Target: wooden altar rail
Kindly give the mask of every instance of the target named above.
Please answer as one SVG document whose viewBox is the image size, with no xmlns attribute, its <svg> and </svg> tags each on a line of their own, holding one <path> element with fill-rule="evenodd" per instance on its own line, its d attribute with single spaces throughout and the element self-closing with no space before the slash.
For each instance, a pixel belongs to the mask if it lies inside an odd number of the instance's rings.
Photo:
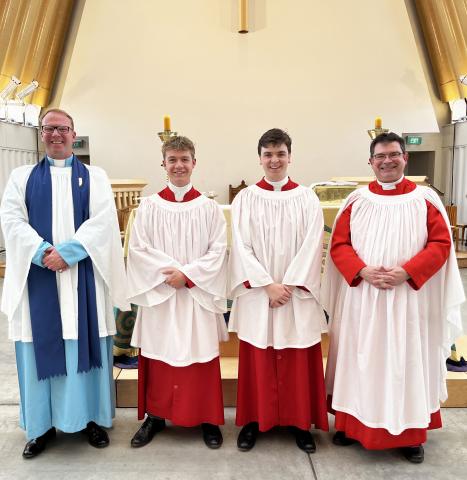
<svg viewBox="0 0 467 480">
<path fill-rule="evenodd" d="M 139 202 L 143 188 L 147 185 L 147 181 L 142 179 L 112 179 L 110 180 L 114 197 L 118 218 L 120 230 L 123 236 L 127 225 L 131 209 L 137 206 Z"/>
</svg>

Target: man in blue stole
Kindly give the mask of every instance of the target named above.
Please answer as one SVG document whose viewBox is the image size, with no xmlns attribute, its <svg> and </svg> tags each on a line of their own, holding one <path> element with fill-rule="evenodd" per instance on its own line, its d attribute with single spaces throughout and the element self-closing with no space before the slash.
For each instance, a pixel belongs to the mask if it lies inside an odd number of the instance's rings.
<svg viewBox="0 0 467 480">
<path fill-rule="evenodd" d="M 61 109 L 51 109 L 41 118 L 41 137 L 47 154 L 38 164 L 19 167 L 12 172 L 2 200 L 0 211 L 7 252 L 7 267 L 1 308 L 8 316 L 10 338 L 15 344 L 20 394 L 20 425 L 26 432 L 28 441 L 23 452 L 23 458 L 33 458 L 43 451 L 48 441 L 56 437 L 56 429 L 69 433 L 84 431 L 91 445 L 99 449 L 109 444 L 108 435 L 102 427 L 111 427 L 115 409 L 112 370 L 112 336 L 115 332 L 112 306 L 127 307 L 124 297 L 125 274 L 113 195 L 105 172 L 97 167 L 87 167 L 73 155 L 72 146 L 75 135 L 73 118 Z"/>
</svg>

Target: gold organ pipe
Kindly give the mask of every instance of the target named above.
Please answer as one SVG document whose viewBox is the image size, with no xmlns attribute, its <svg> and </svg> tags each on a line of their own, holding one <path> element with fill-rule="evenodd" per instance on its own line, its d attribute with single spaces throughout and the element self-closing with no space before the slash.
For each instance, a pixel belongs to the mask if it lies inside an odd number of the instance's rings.
<svg viewBox="0 0 467 480">
<path fill-rule="evenodd" d="M 7 50 L 1 69 L 1 74 L 9 79 L 13 75 L 17 77 L 24 83 L 25 83 L 21 77 L 21 72 L 30 44 L 34 40 L 32 34 L 41 5 L 40 1 L 19 0 L 19 7 L 8 45 Z"/>
<path fill-rule="evenodd" d="M 30 101 L 43 107 L 47 106 L 54 83 L 74 5 L 74 0 L 2 0 L 0 4 L 0 45 L 5 45 L 6 49 L 2 49 L 0 53 L 0 89 L 8 83 L 12 75 L 19 77 L 24 87 L 33 80 L 39 81 L 39 89 L 25 101 Z"/>
<path fill-rule="evenodd" d="M 15 25 L 20 5 L 20 3 L 16 0 L 5 0 L 0 3 L 0 79 L 0 91 L 4 88 L 9 81 L 11 77 L 3 76 L 1 68 L 7 53 L 14 25 Z"/>
<path fill-rule="evenodd" d="M 45 107 L 48 105 L 55 78 L 56 72 L 59 64 L 65 41 L 74 4 L 74 0 L 44 0 L 48 4 L 42 27 L 39 31 L 39 35 L 37 41 L 40 45 L 38 52 L 38 56 L 41 60 L 36 64 L 37 70 L 35 74 L 35 78 L 39 83 L 39 88 L 33 94 L 31 98 L 31 102 Z"/>
<path fill-rule="evenodd" d="M 456 28 L 457 19 L 450 16 L 457 17 L 456 9 L 453 5 L 449 5 L 452 0 L 416 0 L 415 5 L 417 10 L 427 47 L 436 80 L 438 84 L 441 100 L 446 102 L 452 100 L 464 97 L 459 80 L 459 76 L 461 72 L 457 71 L 456 64 L 460 64 L 457 59 L 462 58 L 467 54 L 467 52 L 458 50 L 458 44 L 453 39 L 457 38 L 458 42 L 462 42 L 459 33 L 463 27 Z M 456 0 L 456 5 L 458 1 L 465 4 L 465 0 Z M 463 32 L 461 38 L 465 38 Z"/>
<path fill-rule="evenodd" d="M 249 29 L 248 24 L 248 0 L 239 0 L 239 28 L 238 33 L 248 33 Z"/>
<path fill-rule="evenodd" d="M 454 69 L 458 77 L 461 75 L 467 75 L 467 1 L 444 0 L 444 5 L 453 47 L 452 52 L 452 60 L 454 64 Z M 467 97 L 467 86 L 460 84 L 459 87 L 460 88 L 462 97 Z M 461 21 L 462 10 L 464 11 L 465 18 L 462 19 L 466 22 L 464 33 Z"/>
</svg>

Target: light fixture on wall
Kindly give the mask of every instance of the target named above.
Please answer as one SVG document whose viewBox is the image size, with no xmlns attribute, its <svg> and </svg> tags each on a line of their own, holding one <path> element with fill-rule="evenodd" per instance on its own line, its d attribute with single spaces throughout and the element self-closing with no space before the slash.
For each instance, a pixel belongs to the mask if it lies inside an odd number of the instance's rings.
<svg viewBox="0 0 467 480">
<path fill-rule="evenodd" d="M 7 116 L 7 103 L 8 99 L 21 82 L 19 79 L 14 76 L 12 76 L 9 82 L 6 86 L 0 93 L 0 120 L 6 120 Z"/>
<path fill-rule="evenodd" d="M 0 113 L 0 119 L 13 123 L 23 124 L 27 126 L 38 126 L 41 107 L 34 104 L 25 104 L 24 99 L 30 95 L 39 88 L 39 84 L 36 80 L 32 80 L 27 86 L 16 94 L 14 100 L 8 98 L 12 96 L 14 91 L 21 83 L 21 81 L 15 77 L 12 78 L 7 86 L 0 94 L 2 101 Z"/>
<path fill-rule="evenodd" d="M 24 102 L 24 98 L 25 98 L 31 94 L 36 90 L 38 89 L 39 85 L 39 83 L 35 80 L 31 80 L 33 81 L 22 90 L 15 95 L 16 99 L 22 102 Z"/>
<path fill-rule="evenodd" d="M 40 106 L 32 103 L 28 104 L 24 104 L 24 99 L 30 95 L 39 88 L 39 84 L 36 80 L 32 80 L 30 84 L 28 85 L 22 90 L 16 94 L 16 101 L 19 105 L 22 110 L 22 121 L 24 125 L 29 126 L 39 126 L 39 119 L 41 108 Z"/>
<path fill-rule="evenodd" d="M 20 80 L 14 76 L 12 76 L 9 82 L 5 88 L 0 92 L 0 98 L 5 102 L 6 102 L 15 89 L 21 84 Z"/>
</svg>

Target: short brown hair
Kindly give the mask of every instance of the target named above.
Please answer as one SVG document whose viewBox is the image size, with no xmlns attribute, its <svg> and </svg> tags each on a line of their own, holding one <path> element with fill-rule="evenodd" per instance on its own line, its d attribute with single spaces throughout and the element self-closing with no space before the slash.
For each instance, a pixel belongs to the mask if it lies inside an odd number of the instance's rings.
<svg viewBox="0 0 467 480">
<path fill-rule="evenodd" d="M 402 153 L 406 152 L 405 142 L 403 138 L 393 132 L 386 132 L 380 134 L 373 139 L 370 145 L 370 156 L 373 157 L 376 145 L 381 143 L 384 144 L 395 142 L 399 143 Z"/>
<path fill-rule="evenodd" d="M 40 121 L 39 125 L 42 126 L 43 119 L 44 119 L 47 114 L 52 113 L 57 113 L 62 114 L 68 118 L 70 120 L 72 129 L 74 132 L 74 121 L 70 114 L 69 114 L 65 111 L 61 109 L 55 108 L 53 108 L 48 110 L 40 116 Z"/>
<path fill-rule="evenodd" d="M 195 147 L 193 142 L 188 138 L 184 136 L 174 136 L 165 141 L 162 146 L 162 150 L 163 158 L 165 159 L 167 150 L 174 150 L 181 151 L 186 150 L 190 151 L 192 158 L 195 159 Z"/>
<path fill-rule="evenodd" d="M 292 141 L 289 135 L 284 131 L 278 128 L 273 128 L 264 133 L 259 140 L 257 150 L 258 148 L 258 155 L 261 156 L 261 151 L 262 147 L 267 148 L 270 144 L 276 147 L 285 144 L 290 155 L 291 151 L 291 147 Z"/>
</svg>

